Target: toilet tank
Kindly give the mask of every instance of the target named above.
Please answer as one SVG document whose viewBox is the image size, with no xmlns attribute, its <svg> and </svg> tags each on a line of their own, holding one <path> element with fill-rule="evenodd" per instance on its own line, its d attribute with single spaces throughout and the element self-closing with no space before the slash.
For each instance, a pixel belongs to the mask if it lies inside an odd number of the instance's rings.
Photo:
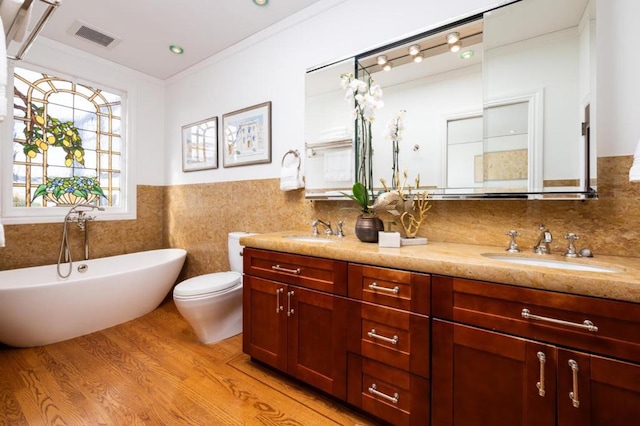
<svg viewBox="0 0 640 426">
<path fill-rule="evenodd" d="M 242 273 L 243 269 L 242 250 L 243 247 L 241 246 L 239 240 L 243 236 L 254 235 L 247 232 L 231 232 L 228 236 L 228 253 L 230 268 L 230 270 Z"/>
</svg>

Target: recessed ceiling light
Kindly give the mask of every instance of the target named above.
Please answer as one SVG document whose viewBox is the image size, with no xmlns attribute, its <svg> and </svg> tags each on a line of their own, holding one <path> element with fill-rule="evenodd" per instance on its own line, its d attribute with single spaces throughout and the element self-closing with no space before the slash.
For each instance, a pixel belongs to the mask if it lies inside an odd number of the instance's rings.
<svg viewBox="0 0 640 426">
<path fill-rule="evenodd" d="M 254 3 L 259 6 L 265 6 L 267 5 L 269 0 L 253 0 Z"/>
<path fill-rule="evenodd" d="M 473 57 L 475 53 L 474 50 L 466 50 L 460 53 L 460 58 L 463 59 L 469 59 Z"/>
<path fill-rule="evenodd" d="M 460 50 L 462 46 L 461 42 L 458 41 L 450 45 L 450 51 L 455 53 L 456 52 L 460 51 Z"/>
<path fill-rule="evenodd" d="M 184 49 L 181 46 L 173 44 L 175 45 L 169 45 L 169 50 L 173 53 L 178 55 L 184 53 Z"/>
<path fill-rule="evenodd" d="M 424 57 L 422 54 L 416 54 L 413 59 L 415 63 L 419 63 L 423 61 Z"/>
<path fill-rule="evenodd" d="M 377 64 L 379 65 L 383 65 L 387 63 L 387 57 L 385 55 L 381 55 L 377 57 Z"/>
<path fill-rule="evenodd" d="M 391 62 L 386 62 L 383 67 L 383 70 L 386 71 L 390 71 L 392 69 L 393 65 L 393 63 Z"/>
</svg>

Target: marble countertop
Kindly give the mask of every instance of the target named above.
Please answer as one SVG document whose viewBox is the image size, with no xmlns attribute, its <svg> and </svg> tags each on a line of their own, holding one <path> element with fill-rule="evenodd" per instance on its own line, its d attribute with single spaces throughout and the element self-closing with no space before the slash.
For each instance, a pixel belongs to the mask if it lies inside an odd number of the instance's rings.
<svg viewBox="0 0 640 426">
<path fill-rule="evenodd" d="M 487 281 L 588 296 L 640 303 L 640 257 L 598 256 L 597 252 L 593 258 L 568 259 L 557 253 L 538 255 L 526 250 L 518 254 L 508 254 L 504 247 L 436 242 L 430 242 L 426 245 L 408 246 L 397 248 L 382 248 L 375 244 L 361 242 L 354 236 L 338 237 L 314 237 L 319 239 L 328 238 L 335 242 L 322 243 L 291 239 L 286 237 L 313 237 L 309 234 L 293 231 L 251 235 L 242 237 L 240 241 L 243 246 L 386 267 L 449 276 Z M 523 257 L 603 267 L 616 270 L 616 272 L 592 272 L 517 264 L 487 257 L 482 254 L 490 254 L 513 257 Z"/>
</svg>

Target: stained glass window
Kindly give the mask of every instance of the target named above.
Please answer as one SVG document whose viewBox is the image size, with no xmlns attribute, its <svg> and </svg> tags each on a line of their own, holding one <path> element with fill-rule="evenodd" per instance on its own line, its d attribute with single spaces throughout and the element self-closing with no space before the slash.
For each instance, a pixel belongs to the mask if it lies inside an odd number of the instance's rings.
<svg viewBox="0 0 640 426">
<path fill-rule="evenodd" d="M 14 71 L 13 188 L 13 207 L 45 207 L 88 202 L 110 207 L 120 207 L 124 190 L 124 148 L 122 111 L 123 96 L 101 89 L 44 73 L 16 67 Z"/>
</svg>

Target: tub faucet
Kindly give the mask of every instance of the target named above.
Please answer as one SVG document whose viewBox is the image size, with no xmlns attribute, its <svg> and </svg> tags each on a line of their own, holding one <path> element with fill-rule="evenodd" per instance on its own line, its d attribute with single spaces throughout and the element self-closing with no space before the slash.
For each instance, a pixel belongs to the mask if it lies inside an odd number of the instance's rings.
<svg viewBox="0 0 640 426">
<path fill-rule="evenodd" d="M 550 254 L 551 250 L 549 245 L 553 240 L 551 232 L 547 230 L 544 224 L 540 224 L 539 229 L 541 232 L 539 237 L 533 248 L 536 254 Z"/>
<path fill-rule="evenodd" d="M 326 235 L 333 235 L 333 231 L 331 227 L 331 222 L 329 221 L 326 222 L 319 219 L 315 219 L 312 221 L 313 235 L 318 237 L 319 233 L 318 228 L 318 224 L 320 224 L 325 228 L 324 233 Z"/>
</svg>

